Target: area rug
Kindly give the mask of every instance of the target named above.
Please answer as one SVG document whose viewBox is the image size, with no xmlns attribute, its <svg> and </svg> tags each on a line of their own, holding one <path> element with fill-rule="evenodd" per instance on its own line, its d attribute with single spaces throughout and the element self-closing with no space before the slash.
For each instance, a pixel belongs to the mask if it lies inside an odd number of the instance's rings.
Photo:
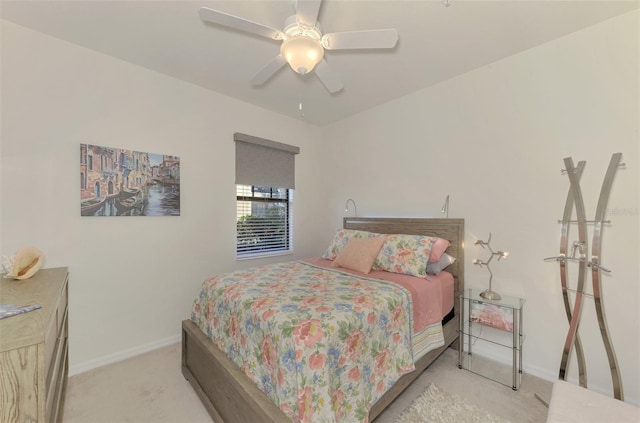
<svg viewBox="0 0 640 423">
<path fill-rule="evenodd" d="M 474 422 L 483 423 L 509 423 L 508 421 L 464 400 L 456 395 L 448 393 L 439 389 L 432 383 L 419 398 L 415 400 L 408 409 L 403 412 L 396 423 L 430 423 L 434 422 L 445 423 L 470 423 Z"/>
</svg>

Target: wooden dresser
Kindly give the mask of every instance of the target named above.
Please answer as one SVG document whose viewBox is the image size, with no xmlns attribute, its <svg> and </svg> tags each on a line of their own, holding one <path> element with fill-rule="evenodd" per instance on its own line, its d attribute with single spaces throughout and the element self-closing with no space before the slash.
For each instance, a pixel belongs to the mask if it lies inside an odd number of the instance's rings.
<svg viewBox="0 0 640 423">
<path fill-rule="evenodd" d="M 0 320 L 0 423 L 19 422 L 52 422 L 61 421 L 63 403 L 68 371 L 68 325 L 67 321 L 68 287 L 68 269 L 65 267 L 39 270 L 32 278 L 23 281 L 0 279 L 0 304 L 25 305 L 40 304 L 42 308 L 34 311 Z"/>
</svg>

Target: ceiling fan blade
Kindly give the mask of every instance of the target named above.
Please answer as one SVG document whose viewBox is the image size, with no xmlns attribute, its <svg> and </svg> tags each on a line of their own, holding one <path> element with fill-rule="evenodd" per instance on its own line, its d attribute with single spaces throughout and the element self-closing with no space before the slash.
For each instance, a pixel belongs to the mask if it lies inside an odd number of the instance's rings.
<svg viewBox="0 0 640 423">
<path fill-rule="evenodd" d="M 283 33 L 276 29 L 248 20 L 238 17 L 219 11 L 203 7 L 199 8 L 199 15 L 202 20 L 232 28 L 241 30 L 276 40 L 283 40 Z"/>
<path fill-rule="evenodd" d="M 299 23 L 304 26 L 309 28 L 313 28 L 315 27 L 318 16 L 321 0 L 297 0 L 296 5 L 296 18 Z"/>
<path fill-rule="evenodd" d="M 263 84 L 269 79 L 287 62 L 280 54 L 271 60 L 266 66 L 255 75 L 251 82 L 253 86 L 258 86 Z"/>
<path fill-rule="evenodd" d="M 320 80 L 331 94 L 336 93 L 340 91 L 344 88 L 341 80 L 335 72 L 331 68 L 324 59 L 317 64 L 314 70 L 316 74 Z"/>
<path fill-rule="evenodd" d="M 396 44 L 398 40 L 398 32 L 394 29 L 381 29 L 379 30 L 370 30 L 342 32 L 325 34 L 322 38 L 322 44 L 325 49 L 330 50 L 361 49 L 372 49 L 393 48 Z"/>
</svg>

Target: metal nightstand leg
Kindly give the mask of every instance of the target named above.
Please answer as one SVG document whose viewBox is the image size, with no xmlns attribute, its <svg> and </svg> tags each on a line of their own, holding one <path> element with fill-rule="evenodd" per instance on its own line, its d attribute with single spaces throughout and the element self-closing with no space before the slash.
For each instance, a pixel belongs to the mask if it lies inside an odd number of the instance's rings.
<svg viewBox="0 0 640 423">
<path fill-rule="evenodd" d="M 470 356 L 472 355 L 472 339 L 471 341 L 472 326 L 471 313 L 472 299 L 468 297 L 468 308 L 467 310 L 469 326 L 468 327 L 468 350 L 469 360 L 471 360 Z M 468 365 L 471 365 L 470 361 Z"/>
<path fill-rule="evenodd" d="M 523 317 L 523 306 L 524 308 L 523 304 L 520 308 L 519 313 L 519 331 L 518 335 L 519 335 L 518 341 L 519 355 L 519 372 L 521 376 L 523 373 L 523 343 L 522 339 L 523 335 L 522 325 Z"/>
<path fill-rule="evenodd" d="M 519 327 L 521 319 L 518 313 L 514 313 L 514 318 L 518 320 L 517 322 L 514 322 L 513 329 L 512 334 L 513 332 L 513 365 L 512 363 L 513 381 L 512 388 L 515 392 L 518 390 L 517 385 L 517 375 L 518 363 L 517 361 L 518 355 Z"/>
<path fill-rule="evenodd" d="M 459 326 L 458 349 L 458 369 L 462 369 L 463 352 L 464 348 L 463 349 L 464 341 L 464 299 L 461 294 L 459 297 L 459 312 L 458 310 L 459 318 Z"/>
</svg>

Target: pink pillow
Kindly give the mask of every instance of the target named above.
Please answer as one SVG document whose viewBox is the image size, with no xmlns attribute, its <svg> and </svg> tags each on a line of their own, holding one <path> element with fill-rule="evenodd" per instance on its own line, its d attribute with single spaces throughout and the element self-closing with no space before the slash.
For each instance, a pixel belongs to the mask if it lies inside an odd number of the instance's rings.
<svg viewBox="0 0 640 423">
<path fill-rule="evenodd" d="M 431 248 L 431 253 L 427 263 L 435 263 L 439 262 L 442 255 L 447 249 L 450 245 L 450 243 L 447 239 L 438 238 L 433 244 Z"/>
<path fill-rule="evenodd" d="M 331 265 L 334 267 L 340 267 L 356 271 L 367 274 L 369 273 L 377 256 L 385 241 L 385 236 L 371 238 L 351 238 L 346 244 L 344 248 L 336 257 Z"/>
</svg>

